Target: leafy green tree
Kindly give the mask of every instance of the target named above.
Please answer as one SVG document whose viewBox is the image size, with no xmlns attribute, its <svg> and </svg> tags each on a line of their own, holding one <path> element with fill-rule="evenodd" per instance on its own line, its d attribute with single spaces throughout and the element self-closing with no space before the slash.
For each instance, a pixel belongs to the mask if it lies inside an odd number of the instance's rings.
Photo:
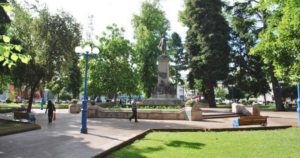
<svg viewBox="0 0 300 158">
<path fill-rule="evenodd" d="M 79 44 L 81 37 L 80 26 L 72 16 L 65 12 L 61 11 L 55 15 L 51 15 L 47 9 L 48 8 L 36 8 L 35 13 L 39 13 L 37 17 L 33 17 L 30 12 L 32 11 L 15 3 L 12 15 L 15 20 L 13 21 L 11 31 L 12 35 L 17 38 L 22 40 L 22 45 L 27 54 L 32 57 L 27 66 L 19 61 L 18 64 L 13 70 L 13 83 L 18 87 L 24 86 L 30 88 L 30 95 L 28 111 L 30 111 L 34 95 L 34 94 L 39 88 L 41 81 L 49 83 L 55 75 L 55 72 L 63 76 L 68 72 L 69 65 L 71 63 L 72 56 L 75 56 L 74 50 L 75 46 Z"/>
<path fill-rule="evenodd" d="M 228 87 L 228 92 L 230 93 L 226 94 L 225 98 L 231 100 L 232 98 L 232 88 L 233 90 L 233 98 L 236 99 L 240 100 L 241 98 L 245 98 L 245 95 L 242 90 L 238 87 L 235 87 L 231 88 L 233 87 Z"/>
<path fill-rule="evenodd" d="M 30 57 L 28 56 L 24 56 L 20 45 L 20 40 L 15 40 L 17 39 L 12 38 L 8 35 L 8 31 L 11 21 L 7 13 L 11 11 L 12 7 L 8 4 L 6 0 L 1 0 L 0 3 L 0 55 L 0 90 L 4 91 L 9 89 L 8 88 L 11 83 L 12 83 L 10 75 L 10 67 L 15 64 L 16 61 L 20 58 L 25 63 L 29 62 Z"/>
<path fill-rule="evenodd" d="M 72 65 L 70 66 L 69 71 L 69 76 L 66 82 L 67 82 L 66 90 L 69 92 L 71 92 L 73 96 L 71 97 L 75 98 L 79 95 L 80 91 L 80 87 L 82 86 L 83 80 L 80 70 L 79 65 L 78 67 L 79 60 L 78 62 L 78 57 L 73 57 Z"/>
<path fill-rule="evenodd" d="M 60 99 L 64 100 L 68 100 L 71 101 L 72 100 L 72 96 L 68 91 L 67 93 L 66 88 L 64 88 L 64 89 L 60 91 Z"/>
<path fill-rule="evenodd" d="M 299 12 L 300 4 L 298 0 L 269 0 L 265 1 L 260 1 L 259 5 L 260 9 L 265 12 L 269 12 L 273 13 L 269 15 L 267 20 L 264 21 L 264 30 L 259 37 L 260 41 L 257 46 L 252 49 L 252 54 L 258 54 L 262 55 L 265 61 L 273 63 L 273 69 L 276 77 L 280 78 L 280 80 L 284 80 L 287 82 L 291 81 L 296 83 L 300 83 L 300 79 L 299 76 L 300 72 L 299 61 L 300 61 L 299 52 L 300 45 L 299 40 L 299 34 L 300 30 L 299 25 L 300 14 Z M 278 84 L 275 85 L 277 90 Z M 278 111 L 282 108 L 277 108 Z"/>
<path fill-rule="evenodd" d="M 249 13 L 246 9 L 248 7 L 239 3 L 235 3 L 232 11 L 233 11 L 231 18 L 231 25 L 235 31 L 232 31 L 232 39 L 231 46 L 233 50 L 231 52 L 231 56 L 233 67 L 231 67 L 231 72 L 227 82 L 234 83 L 239 86 L 247 98 L 247 101 L 250 96 L 256 97 L 260 94 L 266 94 L 270 89 L 267 78 L 267 65 L 263 61 L 260 55 L 249 55 L 250 48 L 256 44 L 257 38 L 257 33 L 258 31 L 256 25 L 256 21 L 252 19 L 249 19 Z"/>
<path fill-rule="evenodd" d="M 247 19 L 248 17 L 249 21 L 255 22 L 255 26 L 262 26 L 259 28 L 257 28 L 255 32 L 252 33 L 258 34 L 264 32 L 270 25 L 266 22 L 270 20 L 270 15 L 272 14 L 272 10 L 268 10 L 266 3 L 268 1 L 264 0 L 257 1 L 255 0 L 248 0 L 244 2 L 236 2 L 234 6 L 240 8 L 240 11 L 246 12 L 248 15 Z M 278 111 L 284 110 L 284 108 L 280 94 L 280 91 L 277 77 L 275 77 L 274 72 L 275 67 L 274 66 L 273 59 L 269 60 L 265 60 L 267 59 L 265 55 L 263 55 L 270 51 L 271 50 L 265 49 L 267 48 L 265 44 L 262 44 L 262 38 L 259 38 L 259 41 L 256 46 L 251 46 L 254 48 L 250 50 L 250 54 L 255 54 L 263 57 L 264 61 L 264 62 L 268 64 L 269 74 L 272 84 L 274 96 L 276 104 L 276 110 L 280 110 Z"/>
<path fill-rule="evenodd" d="M 216 90 L 216 97 L 218 98 L 222 98 L 220 99 L 224 100 L 226 96 L 226 91 L 218 87 Z"/>
<path fill-rule="evenodd" d="M 152 89 L 157 83 L 157 74 L 158 70 L 156 62 L 157 62 L 157 57 L 162 53 L 158 46 L 162 34 L 166 34 L 166 32 L 170 27 L 169 21 L 165 17 L 165 13 L 161 10 L 159 2 L 155 1 L 152 2 L 146 1 L 142 3 L 141 10 L 140 14 L 136 15 L 137 14 L 133 15 L 132 24 L 135 30 L 135 38 L 137 41 L 134 49 L 133 62 L 137 63 L 138 71 L 140 75 L 141 82 L 141 86 L 145 94 L 145 98 L 150 98 Z"/>
<path fill-rule="evenodd" d="M 202 79 L 202 80 L 208 91 L 208 102 L 211 107 L 216 107 L 214 90 L 214 86 L 216 86 L 216 81 L 226 79 L 229 72 L 229 59 L 230 47 L 228 43 L 230 39 L 230 29 L 228 23 L 222 13 L 222 9 L 225 5 L 223 1 L 217 0 L 187 0 L 185 4 L 185 13 L 188 23 L 189 31 L 187 37 L 186 43 L 188 51 L 192 61 L 189 62 L 189 66 L 196 79 Z"/>
<path fill-rule="evenodd" d="M 1 67 L 2 67 L 7 65 L 9 69 L 12 65 L 15 65 L 15 63 L 19 58 L 24 63 L 28 63 L 29 59 L 30 61 L 30 56 L 26 56 L 20 53 L 22 49 L 23 48 L 19 45 L 15 45 L 15 44 L 12 40 L 11 42 L 11 37 L 7 35 L 9 26 L 7 25 L 9 25 L 11 21 L 9 17 L 6 12 L 10 12 L 12 9 L 12 7 L 8 4 L 6 0 L 1 0 L 0 3 L 0 17 L 1 15 L 0 22 L 0 59 Z"/>
<path fill-rule="evenodd" d="M 170 76 L 175 76 L 171 79 L 175 80 L 175 86 L 179 85 L 178 84 L 178 83 L 182 85 L 183 84 L 183 80 L 181 79 L 181 75 L 179 71 L 187 69 L 187 67 L 185 63 L 185 55 L 183 45 L 181 39 L 181 38 L 178 33 L 174 32 L 171 36 L 171 40 L 170 38 L 168 44 L 169 51 L 171 51 L 171 54 L 174 59 L 175 66 L 171 66 L 170 64 L 170 68 L 174 67 L 174 72 L 171 71 Z"/>
<path fill-rule="evenodd" d="M 290 97 L 292 99 L 298 98 L 297 94 L 298 94 L 297 90 L 297 86 L 293 84 L 285 83 L 280 85 L 282 85 L 282 87 L 281 88 L 283 100 L 284 100 L 285 102 L 286 98 Z"/>
<path fill-rule="evenodd" d="M 129 60 L 129 56 L 131 55 L 132 51 L 132 46 L 128 40 L 124 39 L 123 33 L 126 31 L 122 28 L 118 28 L 114 23 L 113 26 L 107 26 L 107 30 L 109 33 L 108 35 L 104 32 L 102 37 L 97 37 L 100 43 L 98 47 L 100 51 L 100 55 L 95 58 L 90 58 L 89 65 L 88 90 L 88 94 L 97 96 L 102 95 L 114 94 L 116 104 L 116 96 L 119 91 L 129 94 L 134 91 L 137 87 L 136 83 L 137 79 L 135 72 L 132 68 L 132 64 Z M 85 65 L 85 61 L 81 60 L 81 65 Z"/>
</svg>

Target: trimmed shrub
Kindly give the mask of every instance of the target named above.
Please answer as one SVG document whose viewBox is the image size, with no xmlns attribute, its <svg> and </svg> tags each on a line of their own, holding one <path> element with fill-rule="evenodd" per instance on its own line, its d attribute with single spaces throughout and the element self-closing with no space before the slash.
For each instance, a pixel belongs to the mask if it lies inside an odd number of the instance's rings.
<svg viewBox="0 0 300 158">
<path fill-rule="evenodd" d="M 243 99 L 241 99 L 237 102 L 240 103 L 244 103 L 247 102 Z"/>
<path fill-rule="evenodd" d="M 192 99 L 193 100 L 188 100 L 186 103 L 186 104 L 191 105 L 192 105 L 196 104 L 196 100 Z"/>
<path fill-rule="evenodd" d="M 7 98 L 6 103 L 12 103 L 12 100 L 8 99 Z"/>
</svg>

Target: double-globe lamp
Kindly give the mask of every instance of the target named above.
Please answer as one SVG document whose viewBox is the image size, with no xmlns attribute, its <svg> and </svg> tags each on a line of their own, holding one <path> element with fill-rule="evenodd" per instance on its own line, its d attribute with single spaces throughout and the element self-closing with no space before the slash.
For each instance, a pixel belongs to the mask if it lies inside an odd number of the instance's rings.
<svg viewBox="0 0 300 158">
<path fill-rule="evenodd" d="M 87 100 L 88 102 L 87 97 L 86 91 L 87 85 L 87 79 L 88 61 L 88 56 L 90 56 L 94 57 L 94 56 L 99 54 L 99 49 L 96 47 L 92 49 L 92 44 L 88 45 L 87 45 L 83 48 L 79 46 L 75 48 L 75 52 L 80 56 L 84 56 L 86 60 L 85 73 L 84 91 L 84 98 L 82 102 L 82 107 L 81 111 L 82 113 L 81 126 L 80 133 L 87 133 Z"/>
</svg>

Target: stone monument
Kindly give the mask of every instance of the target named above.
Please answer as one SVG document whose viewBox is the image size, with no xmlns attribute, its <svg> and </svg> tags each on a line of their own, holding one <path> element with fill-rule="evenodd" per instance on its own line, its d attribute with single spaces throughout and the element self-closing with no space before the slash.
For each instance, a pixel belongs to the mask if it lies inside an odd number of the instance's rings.
<svg viewBox="0 0 300 158">
<path fill-rule="evenodd" d="M 152 89 L 152 93 L 150 98 L 145 100 L 144 99 L 143 105 L 167 105 L 169 106 L 184 105 L 184 102 L 176 97 L 176 88 L 173 87 L 169 82 L 169 64 L 170 58 L 166 55 L 165 54 L 166 48 L 166 44 L 167 38 L 166 40 L 165 35 L 163 35 L 161 40 L 159 46 L 162 47 L 162 55 L 157 58 L 158 62 L 158 81 L 156 86 Z"/>
</svg>

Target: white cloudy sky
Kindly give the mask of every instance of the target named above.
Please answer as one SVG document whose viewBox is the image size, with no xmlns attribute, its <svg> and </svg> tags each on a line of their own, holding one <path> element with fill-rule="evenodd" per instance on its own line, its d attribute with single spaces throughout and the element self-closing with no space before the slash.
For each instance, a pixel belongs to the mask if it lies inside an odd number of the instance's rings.
<svg viewBox="0 0 300 158">
<path fill-rule="evenodd" d="M 140 11 L 141 5 L 144 0 L 87 0 L 83 1 L 75 0 L 38 0 L 42 3 L 46 3 L 52 13 L 55 13 L 57 9 L 63 8 L 65 11 L 70 12 L 83 26 L 86 30 L 87 24 L 87 18 L 89 14 L 94 14 L 94 35 L 102 35 L 102 31 L 106 31 L 106 26 L 111 25 L 115 23 L 120 27 L 124 27 L 126 31 L 125 34 L 125 38 L 133 42 L 133 29 L 131 24 L 131 20 L 134 14 L 138 14 Z M 170 21 L 171 29 L 168 33 L 171 34 L 176 31 L 182 38 L 184 41 L 186 34 L 187 28 L 182 26 L 177 20 L 178 11 L 183 9 L 184 0 L 161 0 L 162 9 L 166 14 L 166 18 Z M 33 2 L 36 0 L 26 0 L 29 2 Z M 83 35 L 85 36 L 85 29 Z M 228 0 L 233 1 L 235 0 Z"/>
<path fill-rule="evenodd" d="M 94 14 L 94 35 L 98 35 L 101 36 L 103 31 L 106 31 L 106 27 L 114 23 L 118 25 L 118 27 L 124 27 L 126 31 L 124 35 L 126 39 L 128 39 L 132 42 L 134 42 L 133 37 L 133 28 L 131 24 L 131 19 L 133 18 L 133 14 L 139 14 L 142 2 L 146 0 L 87 0 L 83 1 L 75 0 L 39 0 L 40 3 L 46 3 L 51 13 L 55 13 L 59 9 L 69 12 L 82 24 L 84 29 L 83 34 L 85 38 L 85 32 L 88 24 L 87 19 L 89 14 Z M 184 0 L 161 0 L 162 9 L 166 14 L 166 18 L 170 21 L 171 27 L 170 31 L 168 33 L 170 36 L 173 32 L 177 32 L 181 37 L 183 41 L 185 39 L 187 28 L 182 26 L 177 19 L 178 11 L 184 9 Z M 187 72 L 182 72 L 182 75 L 185 77 Z M 29 2 L 35 2 L 35 0 L 26 0 Z M 230 1 L 236 1 L 234 0 L 227 0 Z M 20 0 L 18 1 L 24 1 Z"/>
</svg>

